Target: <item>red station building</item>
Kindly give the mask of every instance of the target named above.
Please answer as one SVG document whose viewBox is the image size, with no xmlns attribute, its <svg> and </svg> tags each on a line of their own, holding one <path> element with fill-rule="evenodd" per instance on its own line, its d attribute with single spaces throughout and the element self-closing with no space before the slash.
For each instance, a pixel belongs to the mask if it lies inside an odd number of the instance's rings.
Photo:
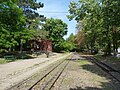
<svg viewBox="0 0 120 90">
<path fill-rule="evenodd" d="M 35 40 L 32 40 L 31 45 L 33 48 L 31 48 L 35 51 L 49 52 L 52 52 L 52 41 L 50 40 L 43 40 L 39 41 Z"/>
</svg>

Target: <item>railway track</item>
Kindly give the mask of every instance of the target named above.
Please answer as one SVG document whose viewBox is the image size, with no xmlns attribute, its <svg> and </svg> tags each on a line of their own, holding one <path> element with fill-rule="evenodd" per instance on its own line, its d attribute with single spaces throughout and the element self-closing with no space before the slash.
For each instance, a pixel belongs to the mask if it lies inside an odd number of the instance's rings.
<svg viewBox="0 0 120 90">
<path fill-rule="evenodd" d="M 66 67 L 68 65 L 69 61 L 65 61 L 58 67 L 54 69 L 57 69 L 53 71 L 46 76 L 42 79 L 40 80 L 31 87 L 27 90 L 37 90 L 35 89 L 40 90 L 51 90 L 55 83 L 59 78 L 62 73 Z"/>
<path fill-rule="evenodd" d="M 99 60 L 96 59 L 96 58 L 89 56 L 84 56 L 84 59 L 85 57 L 88 61 L 89 60 L 100 68 L 107 73 L 113 78 L 120 83 L 120 71 L 119 71 L 108 65 L 104 63 Z"/>
<path fill-rule="evenodd" d="M 68 60 L 67 61 L 68 57 L 66 60 L 61 60 L 53 65 L 52 65 L 45 70 L 44 69 L 42 73 L 40 70 L 40 72 L 33 76 L 28 78 L 21 82 L 7 89 L 8 90 L 51 90 L 52 88 L 59 78 L 64 71 L 64 70 L 67 66 L 69 64 L 69 60 Z M 70 57 L 69 59 L 70 59 L 74 56 L 70 56 Z"/>
</svg>

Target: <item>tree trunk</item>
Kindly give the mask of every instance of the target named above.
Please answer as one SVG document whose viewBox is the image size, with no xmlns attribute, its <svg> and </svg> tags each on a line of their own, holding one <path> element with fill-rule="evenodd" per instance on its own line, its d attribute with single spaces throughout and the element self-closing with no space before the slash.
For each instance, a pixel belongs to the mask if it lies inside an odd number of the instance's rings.
<svg viewBox="0 0 120 90">
<path fill-rule="evenodd" d="M 112 27 L 112 31 L 113 35 L 112 33 L 113 37 L 112 35 L 113 43 L 113 55 L 116 56 L 117 52 L 116 53 L 117 49 L 117 45 L 116 47 L 117 43 L 116 32 L 116 27 L 114 26 Z"/>
<path fill-rule="evenodd" d="M 107 50 L 105 51 L 107 51 L 107 55 L 111 55 L 111 43 L 109 42 L 107 46 Z"/>
<path fill-rule="evenodd" d="M 20 41 L 19 45 L 20 43 L 19 47 L 20 45 L 20 53 L 22 53 L 23 48 L 23 44 L 21 38 Z"/>
</svg>

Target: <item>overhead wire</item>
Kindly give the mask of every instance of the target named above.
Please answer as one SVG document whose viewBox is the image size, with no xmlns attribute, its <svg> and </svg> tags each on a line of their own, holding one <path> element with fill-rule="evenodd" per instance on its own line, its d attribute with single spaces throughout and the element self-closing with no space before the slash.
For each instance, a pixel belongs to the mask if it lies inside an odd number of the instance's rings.
<svg viewBox="0 0 120 90">
<path fill-rule="evenodd" d="M 55 12 L 45 11 L 38 11 L 36 12 L 47 13 L 51 13 L 51 14 L 55 13 L 53 14 L 58 13 L 60 14 L 67 13 L 69 12 L 61 12 L 53 11 Z"/>
</svg>

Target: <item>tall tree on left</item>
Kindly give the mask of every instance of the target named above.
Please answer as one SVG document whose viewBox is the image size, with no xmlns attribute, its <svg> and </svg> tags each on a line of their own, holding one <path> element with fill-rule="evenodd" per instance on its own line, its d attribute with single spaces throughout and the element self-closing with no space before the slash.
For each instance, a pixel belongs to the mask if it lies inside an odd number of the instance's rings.
<svg viewBox="0 0 120 90">
<path fill-rule="evenodd" d="M 44 24 L 41 22 L 45 21 L 46 17 L 45 19 L 44 15 L 40 15 L 37 11 L 36 13 L 36 10 L 43 7 L 45 5 L 43 3 L 39 2 L 36 1 L 38 0 L 19 0 L 19 2 L 17 4 L 19 7 L 20 8 L 22 9 L 24 14 L 26 18 L 26 28 L 32 31 L 33 32 L 35 33 L 32 33 L 32 37 L 31 38 L 32 40 L 37 38 L 41 39 L 42 38 L 37 36 L 40 36 L 35 34 L 39 32 L 37 31 L 43 32 L 41 33 L 46 33 L 42 30 L 40 30 L 39 26 L 42 26 Z M 29 46 L 26 42 L 24 45 L 24 48 L 31 47 L 29 43 Z M 19 46 L 22 48 L 22 45 Z M 29 41 L 28 39 L 27 41 Z"/>
<path fill-rule="evenodd" d="M 45 7 L 44 6 L 44 4 L 40 2 L 37 2 L 37 0 L 19 0 L 18 5 L 20 9 L 21 7 L 27 19 L 27 27 L 30 29 L 37 29 L 40 24 L 40 21 L 44 20 L 45 16 L 44 18 L 44 15 L 41 15 L 37 12 L 36 11 L 37 9 Z"/>
<path fill-rule="evenodd" d="M 24 39 L 29 38 L 29 31 L 25 28 L 26 24 L 26 18 L 24 14 L 23 15 L 23 10 L 18 7 L 17 4 L 18 3 L 17 0 L 0 0 L 0 51 L 7 50 L 7 51 L 9 50 L 13 50 L 13 49 L 17 44 L 18 46 L 21 39 L 24 43 L 25 41 L 26 40 Z"/>
</svg>

